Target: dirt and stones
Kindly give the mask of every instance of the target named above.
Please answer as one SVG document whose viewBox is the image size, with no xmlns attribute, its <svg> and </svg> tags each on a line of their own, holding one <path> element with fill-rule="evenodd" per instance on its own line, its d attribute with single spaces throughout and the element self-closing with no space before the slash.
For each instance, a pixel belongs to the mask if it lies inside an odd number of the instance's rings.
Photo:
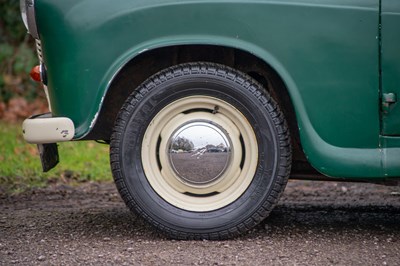
<svg viewBox="0 0 400 266">
<path fill-rule="evenodd" d="M 291 181 L 288 186 L 279 204 L 267 220 L 244 236 L 228 241 L 177 241 L 169 240 L 156 233 L 126 208 L 112 183 L 88 183 L 78 187 L 60 185 L 45 189 L 32 191 L 15 196 L 0 195 L 0 265 L 176 265 L 373 265 L 400 265 L 400 187 L 387 187 L 378 185 L 328 182 L 307 182 Z"/>
</svg>

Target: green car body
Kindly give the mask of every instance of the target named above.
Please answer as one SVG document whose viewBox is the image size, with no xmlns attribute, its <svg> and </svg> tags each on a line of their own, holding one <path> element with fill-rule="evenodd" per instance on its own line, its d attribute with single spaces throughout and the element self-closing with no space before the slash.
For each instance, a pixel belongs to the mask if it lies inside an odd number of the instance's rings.
<svg viewBox="0 0 400 266">
<path fill-rule="evenodd" d="M 400 177 L 400 58 L 400 2 L 395 0 L 198 0 L 21 0 L 21 13 L 28 31 L 36 40 L 41 67 L 33 69 L 32 77 L 44 83 L 51 113 L 31 117 L 23 122 L 24 139 L 38 145 L 44 172 L 58 164 L 57 142 L 73 140 L 101 140 L 110 145 L 110 163 L 116 185 L 126 204 L 159 230 L 176 239 L 224 239 L 236 236 L 255 226 L 268 216 L 282 193 L 289 177 L 391 183 Z"/>
<path fill-rule="evenodd" d="M 81 0 L 70 1 L 36 0 L 36 17 L 47 71 L 50 99 L 53 115 L 71 118 L 76 128 L 74 139 L 81 139 L 90 133 L 99 119 L 99 114 L 113 80 L 129 62 L 137 57 L 158 49 L 190 45 L 201 45 L 233 48 L 252 55 L 272 68 L 283 82 L 295 111 L 302 147 L 309 162 L 320 172 L 328 176 L 356 178 L 384 178 L 400 176 L 400 108 L 397 103 L 390 104 L 389 110 L 384 111 L 383 94 L 388 93 L 398 94 L 400 89 L 400 33 L 400 4 L 395 0 L 364 0 L 342 1 L 335 0 L 235 1 L 183 1 L 161 0 L 131 1 Z M 148 75 L 154 74 L 149 67 Z"/>
</svg>

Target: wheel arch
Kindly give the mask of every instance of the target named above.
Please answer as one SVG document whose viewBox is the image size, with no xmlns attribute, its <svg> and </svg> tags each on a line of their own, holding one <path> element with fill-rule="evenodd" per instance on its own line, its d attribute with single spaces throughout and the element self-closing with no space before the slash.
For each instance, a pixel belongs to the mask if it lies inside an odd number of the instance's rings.
<svg viewBox="0 0 400 266">
<path fill-rule="evenodd" d="M 249 75 L 261 83 L 264 87 L 278 103 L 287 119 L 292 137 L 293 157 L 294 161 L 298 161 L 302 171 L 306 169 L 307 173 L 310 169 L 301 146 L 295 104 L 291 95 L 297 90 L 290 76 L 285 70 L 283 66 L 271 54 L 256 47 L 250 47 L 241 49 L 230 46 L 203 44 L 180 44 L 154 48 L 140 52 L 130 56 L 124 55 L 125 59 L 120 59 L 120 64 L 115 64 L 112 68 L 117 69 L 113 75 L 113 71 L 109 71 L 111 80 L 104 94 L 103 99 L 94 124 L 91 130 L 83 139 L 100 140 L 104 140 L 108 141 L 111 134 L 113 125 L 118 112 L 127 98 L 141 83 L 154 74 L 161 70 L 177 64 L 199 61 L 209 62 L 222 64 L 236 69 Z M 302 100 L 298 96 L 297 101 Z M 251 48 L 252 52 L 248 51 Z"/>
</svg>

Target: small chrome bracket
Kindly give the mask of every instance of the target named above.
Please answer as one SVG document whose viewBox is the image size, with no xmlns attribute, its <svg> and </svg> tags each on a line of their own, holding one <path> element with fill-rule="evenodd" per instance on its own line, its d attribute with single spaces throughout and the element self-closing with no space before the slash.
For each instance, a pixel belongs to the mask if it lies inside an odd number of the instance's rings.
<svg viewBox="0 0 400 266">
<path fill-rule="evenodd" d="M 391 108 L 397 101 L 397 95 L 394 93 L 383 93 L 382 98 L 382 109 L 383 113 L 388 114 L 391 109 Z"/>
</svg>

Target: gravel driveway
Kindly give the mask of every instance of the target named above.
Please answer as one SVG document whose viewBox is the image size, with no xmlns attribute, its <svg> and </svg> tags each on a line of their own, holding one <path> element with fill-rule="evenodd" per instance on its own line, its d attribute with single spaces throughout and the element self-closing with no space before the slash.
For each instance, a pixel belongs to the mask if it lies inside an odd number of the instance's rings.
<svg viewBox="0 0 400 266">
<path fill-rule="evenodd" d="M 329 182 L 290 181 L 283 197 L 278 205 L 267 220 L 246 235 L 229 241 L 177 241 L 169 240 L 155 232 L 128 210 L 120 199 L 113 183 L 89 183 L 76 187 L 65 185 L 59 185 L 45 189 L 32 191 L 15 196 L 0 195 L 0 265 L 75 265 L 79 264 L 94 265 L 302 265 L 400 265 L 400 187 L 390 187 L 377 185 Z"/>
</svg>

